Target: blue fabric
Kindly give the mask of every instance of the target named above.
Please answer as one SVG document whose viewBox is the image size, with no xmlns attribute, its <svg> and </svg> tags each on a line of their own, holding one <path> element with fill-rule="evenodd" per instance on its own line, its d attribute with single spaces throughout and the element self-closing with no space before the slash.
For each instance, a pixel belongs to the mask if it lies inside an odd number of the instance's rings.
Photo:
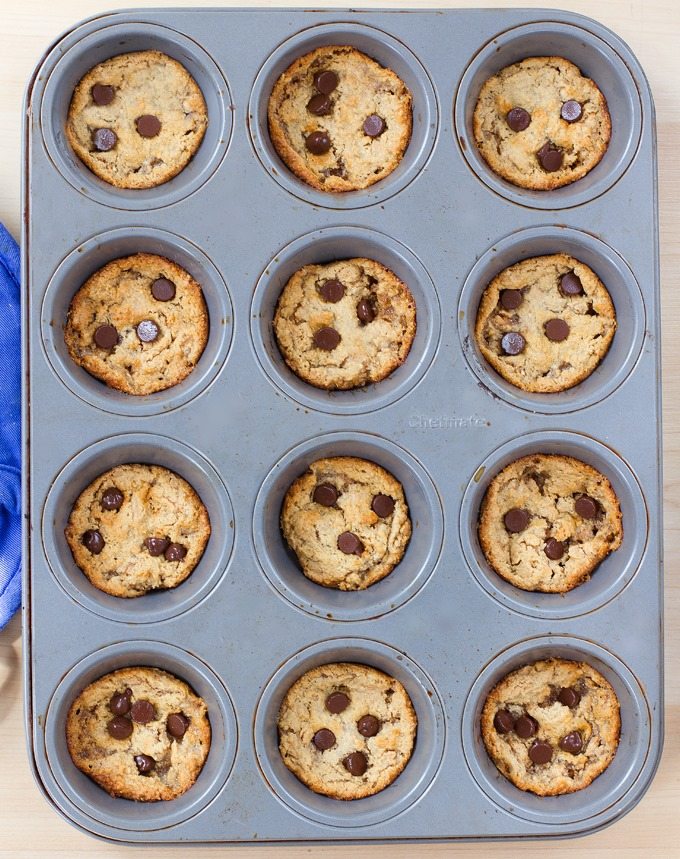
<svg viewBox="0 0 680 859">
<path fill-rule="evenodd" d="M 0 360 L 2 367 L 0 374 L 0 401 L 2 408 L 0 423 L 0 628 L 4 627 L 21 603 L 21 439 L 20 435 L 21 403 L 20 271 L 19 247 L 7 230 L 0 224 Z"/>
</svg>

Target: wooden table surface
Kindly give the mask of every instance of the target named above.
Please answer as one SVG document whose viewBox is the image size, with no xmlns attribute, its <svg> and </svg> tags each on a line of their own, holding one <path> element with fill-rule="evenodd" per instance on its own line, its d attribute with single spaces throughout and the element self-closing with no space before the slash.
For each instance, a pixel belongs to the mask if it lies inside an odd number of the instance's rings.
<svg viewBox="0 0 680 859">
<path fill-rule="evenodd" d="M 658 859 L 680 855 L 680 582 L 677 577 L 676 553 L 680 554 L 680 430 L 674 425 L 680 418 L 680 349 L 673 340 L 680 325 L 680 129 L 680 4 L 675 0 L 564 0 L 556 5 L 594 17 L 617 32 L 630 45 L 648 75 L 656 103 L 659 147 L 659 185 L 664 346 L 665 551 L 666 557 L 666 735 L 664 755 L 656 779 L 640 804 L 626 817 L 605 831 L 576 841 L 419 846 L 293 847 L 250 847 L 205 851 L 200 848 L 180 850 L 183 858 L 224 855 L 254 859 L 284 855 L 289 859 L 326 854 L 371 857 L 517 856 L 554 855 L 563 851 L 596 859 L 643 856 Z M 22 720 L 21 625 L 17 615 L 0 635 L 0 857 L 119 857 L 130 855 L 132 849 L 98 842 L 68 826 L 45 802 L 34 783 L 28 765 Z M 19 0 L 2 4 L 0 46 L 0 214 L 0 219 L 18 237 L 20 218 L 19 189 L 20 185 L 21 99 L 26 81 L 45 48 L 59 33 L 81 19 L 108 9 L 96 0 Z M 175 0 L 130 0 L 129 6 L 248 5 L 244 2 Z M 450 7 L 475 5 L 455 2 L 364 2 L 360 6 Z M 549 4 L 530 0 L 489 0 L 478 5 L 541 7 Z M 168 855 L 168 848 L 144 848 L 144 859 L 159 859 Z M 315 8 L 342 4 L 315 0 Z M 293 3 L 272 4 L 265 1 L 251 5 L 297 5 Z"/>
</svg>

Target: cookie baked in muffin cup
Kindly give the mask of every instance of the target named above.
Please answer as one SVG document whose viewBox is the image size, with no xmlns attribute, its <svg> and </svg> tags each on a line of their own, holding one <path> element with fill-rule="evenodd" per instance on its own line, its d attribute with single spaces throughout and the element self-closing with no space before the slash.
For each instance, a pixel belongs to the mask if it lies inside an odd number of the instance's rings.
<svg viewBox="0 0 680 859">
<path fill-rule="evenodd" d="M 280 76 L 273 87 L 268 103 L 268 124 L 270 137 L 279 156 L 294 174 L 316 189 L 331 192 L 345 192 L 366 188 L 386 177 L 398 166 L 408 146 L 412 129 L 412 95 L 397 75 L 360 51 L 348 45 L 329 45 L 317 48 L 294 61 Z"/>
<path fill-rule="evenodd" d="M 553 190 L 581 179 L 600 162 L 608 148 L 612 127 L 606 99 L 594 81 L 584 76 L 577 66 L 564 57 L 554 56 L 528 57 L 504 68 L 483 83 L 473 114 L 473 131 L 476 144 L 482 156 L 493 171 L 516 186 L 536 190 Z"/>
</svg>

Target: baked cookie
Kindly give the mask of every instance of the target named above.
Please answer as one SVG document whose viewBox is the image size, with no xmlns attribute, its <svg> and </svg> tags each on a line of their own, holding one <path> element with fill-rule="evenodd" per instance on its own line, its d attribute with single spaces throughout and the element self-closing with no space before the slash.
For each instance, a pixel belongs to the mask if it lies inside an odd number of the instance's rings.
<svg viewBox="0 0 680 859">
<path fill-rule="evenodd" d="M 619 702 L 611 685 L 599 672 L 586 663 L 559 659 L 548 659 L 535 662 L 513 671 L 497 684 L 486 699 L 481 718 L 482 735 L 488 754 L 501 773 L 520 789 L 544 796 L 567 794 L 585 788 L 609 766 L 616 753 L 620 731 Z"/>
<path fill-rule="evenodd" d="M 611 134 L 611 122 L 605 98 L 594 81 L 583 76 L 577 66 L 562 57 L 530 57 L 504 68 L 484 83 L 480 92 L 473 116 L 474 138 L 481 154 L 492 170 L 513 184 L 527 189 L 550 190 L 569 184 L 583 177 L 599 163 L 607 149 Z"/>
<path fill-rule="evenodd" d="M 289 368 L 305 381 L 319 388 L 334 390 L 355 388 L 384 379 L 406 360 L 416 332 L 416 306 L 408 287 L 392 272 L 376 261 L 363 258 L 355 258 L 318 265 L 306 265 L 293 274 L 280 295 L 273 324 L 279 348 Z"/>
<path fill-rule="evenodd" d="M 320 585 L 341 590 L 363 590 L 388 575 L 402 559 L 411 535 L 411 525 L 408 508 L 401 484 L 387 471 L 373 462 L 353 457 L 334 457 L 315 461 L 289 488 L 284 499 L 281 516 L 281 529 L 288 544 L 296 555 L 305 576 Z"/>
<path fill-rule="evenodd" d="M 481 506 L 479 526 L 480 545 L 489 564 L 504 579 L 522 590 L 556 593 L 566 592 L 587 580 L 600 562 L 621 545 L 623 535 L 622 516 L 618 500 L 608 479 L 590 465 L 569 456 L 546 454 L 534 454 L 515 460 L 494 477 L 486 492 Z"/>
<path fill-rule="evenodd" d="M 69 354 L 73 361 L 108 386 L 132 395 L 146 395 L 172 387 L 186 378 L 196 365 L 206 345 L 209 331 L 209 317 L 200 285 L 183 268 L 163 257 L 146 253 L 140 253 L 111 261 L 92 275 L 76 293 L 70 304 L 64 335 Z"/>
<path fill-rule="evenodd" d="M 207 109 L 201 90 L 186 69 L 176 60 L 155 50 L 121 54 L 110 58 L 89 70 L 75 88 L 67 117 L 66 135 L 77 156 L 101 179 L 119 188 L 134 189 L 150 188 L 164 183 L 184 169 L 200 146 L 208 123 Z"/>
<path fill-rule="evenodd" d="M 127 464 L 117 466 L 103 473 L 81 492 L 72 509 L 65 532 L 66 538 L 77 565 L 96 588 L 117 597 L 136 597 L 153 590 L 174 588 L 188 577 L 200 560 L 211 533 L 208 512 L 193 488 L 182 478 L 168 469 L 156 465 Z"/>
<path fill-rule="evenodd" d="M 616 331 L 616 311 L 606 288 L 590 268 L 566 253 L 524 259 L 500 272 L 486 288 L 479 304 L 475 328 L 475 338 L 482 355 L 504 379 L 525 391 L 551 393 L 569 389 L 589 376 L 606 355 Z"/>
<path fill-rule="evenodd" d="M 365 665 L 349 663 L 332 663 L 313 668 L 300 677 L 288 691 L 281 705 L 278 720 L 279 748 L 284 764 L 299 780 L 316 793 L 343 800 L 359 799 L 378 793 L 394 781 L 408 763 L 414 747 L 417 719 L 410 697 L 400 682 L 378 670 Z"/>
<path fill-rule="evenodd" d="M 69 752 L 74 763 L 80 770 L 113 796 L 142 801 L 171 800 L 186 792 L 195 782 L 207 758 L 211 741 L 211 730 L 205 702 L 193 692 L 185 682 L 162 670 L 148 667 L 129 667 L 107 674 L 87 686 L 72 703 L 66 721 L 66 738 Z"/>
<path fill-rule="evenodd" d="M 318 48 L 294 61 L 274 85 L 268 104 L 268 121 L 271 140 L 281 159 L 297 176 L 316 189 L 332 192 L 345 192 L 369 187 L 389 175 L 401 161 L 410 139 L 412 126 L 412 96 L 398 75 L 352 47 L 331 45 Z"/>
</svg>

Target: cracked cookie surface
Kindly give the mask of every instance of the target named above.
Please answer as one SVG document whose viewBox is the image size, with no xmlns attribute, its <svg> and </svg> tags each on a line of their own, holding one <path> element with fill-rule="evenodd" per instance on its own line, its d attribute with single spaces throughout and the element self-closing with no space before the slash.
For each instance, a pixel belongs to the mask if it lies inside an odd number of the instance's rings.
<svg viewBox="0 0 680 859">
<path fill-rule="evenodd" d="M 67 137 L 76 154 L 99 178 L 119 188 L 138 189 L 154 187 L 171 179 L 187 165 L 201 144 L 208 122 L 207 108 L 201 90 L 182 64 L 162 53 L 152 50 L 121 54 L 110 58 L 92 68 L 77 85 L 71 101 L 66 126 Z"/>
<path fill-rule="evenodd" d="M 288 691 L 281 705 L 278 719 L 279 749 L 284 763 L 298 779 L 315 792 L 341 800 L 359 799 L 379 792 L 393 782 L 406 766 L 412 754 L 417 727 L 417 719 L 410 697 L 400 682 L 378 670 L 365 665 L 350 663 L 332 663 L 313 668 L 298 679 Z"/>
<path fill-rule="evenodd" d="M 542 796 L 565 794 L 584 789 L 609 766 L 616 753 L 620 731 L 620 711 L 618 699 L 611 685 L 600 673 L 587 663 L 558 659 L 549 659 L 532 663 L 510 673 L 495 686 L 486 699 L 481 718 L 482 735 L 487 752 L 501 773 L 520 789 Z"/>
<path fill-rule="evenodd" d="M 116 597 L 136 597 L 153 590 L 174 588 L 190 575 L 200 560 L 211 533 L 208 512 L 195 491 L 185 480 L 166 468 L 153 465 L 128 464 L 115 467 L 103 473 L 84 489 L 74 504 L 65 531 L 66 538 L 77 565 L 95 587 Z"/>
<path fill-rule="evenodd" d="M 400 162 L 409 143 L 412 126 L 412 98 L 408 89 L 396 74 L 351 46 L 322 46 L 297 59 L 276 81 L 268 102 L 268 123 L 271 140 L 281 159 L 300 178 L 319 191 L 342 192 L 366 188 L 390 174 Z"/>
<path fill-rule="evenodd" d="M 575 458 L 559 455 L 534 454 L 518 459 L 507 466 L 493 479 L 486 492 L 481 507 L 478 533 L 481 547 L 491 567 L 504 579 L 522 590 L 560 593 L 568 591 L 587 580 L 600 562 L 620 546 L 623 538 L 622 516 L 618 500 L 608 479 L 591 466 Z"/>
<path fill-rule="evenodd" d="M 475 338 L 482 355 L 504 379 L 523 390 L 530 392 L 555 393 L 571 388 L 589 376 L 606 355 L 616 331 L 615 309 L 607 289 L 591 269 L 570 255 L 561 253 L 525 259 L 503 270 L 487 286 L 480 301 L 475 326 Z"/>
<path fill-rule="evenodd" d="M 297 376 L 316 387 L 333 390 L 349 389 L 381 381 L 406 360 L 416 333 L 416 306 L 410 290 L 395 274 L 376 261 L 364 258 L 354 258 L 317 265 L 306 265 L 293 274 L 280 294 L 273 324 L 278 346 L 286 363 Z"/>
<path fill-rule="evenodd" d="M 185 682 L 162 670 L 149 667 L 129 667 L 107 674 L 87 686 L 72 703 L 66 720 L 66 740 L 71 758 L 77 767 L 111 795 L 139 801 L 172 800 L 187 791 L 195 782 L 207 758 L 211 741 L 211 730 L 206 704 Z"/>
<path fill-rule="evenodd" d="M 191 373 L 203 353 L 209 334 L 209 317 L 200 285 L 180 266 L 159 255 L 139 253 L 111 261 L 93 274 L 75 294 L 70 305 L 64 332 L 65 343 L 72 361 L 109 386 L 128 394 L 139 396 L 162 391 L 179 383 Z"/>
<path fill-rule="evenodd" d="M 334 457 L 315 461 L 288 489 L 282 506 L 281 527 L 284 537 L 295 554 L 306 577 L 322 586 L 344 590 L 363 590 L 388 575 L 402 559 L 411 535 L 411 524 L 407 504 L 401 484 L 387 471 L 373 462 L 353 457 Z"/>
<path fill-rule="evenodd" d="M 582 75 L 578 67 L 563 57 L 529 57 L 504 68 L 484 83 L 480 92 L 473 116 L 474 137 L 481 155 L 494 172 L 515 185 L 528 189 L 551 190 L 571 183 L 583 177 L 598 164 L 606 152 L 611 134 L 611 121 L 605 98 L 594 81 Z"/>
</svg>

